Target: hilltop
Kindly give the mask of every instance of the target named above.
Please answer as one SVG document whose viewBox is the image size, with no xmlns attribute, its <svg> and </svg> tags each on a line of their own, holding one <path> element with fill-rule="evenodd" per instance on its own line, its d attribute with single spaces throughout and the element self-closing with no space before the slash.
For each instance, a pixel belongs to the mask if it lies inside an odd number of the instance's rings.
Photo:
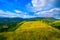
<svg viewBox="0 0 60 40">
<path fill-rule="evenodd" d="M 52 17 L 41 17 L 29 18 L 25 18 L 25 19 L 17 17 L 13 18 L 8 18 L 4 17 L 6 18 L 0 18 L 0 32 L 3 32 L 4 31 L 3 26 L 7 26 L 8 29 L 5 31 L 14 31 L 17 27 L 16 26 L 17 24 L 22 22 L 25 21 L 37 21 L 37 20 L 41 21 L 45 21 L 47 23 L 52 22 L 56 20 L 58 20 Z"/>
<path fill-rule="evenodd" d="M 41 21 L 28 21 L 30 22 L 25 22 L 20 26 L 18 26 L 20 27 L 15 30 L 15 36 L 16 34 L 15 38 L 16 36 L 16 40 L 60 40 L 60 31 L 57 29 L 53 27 L 48 25 L 49 24 L 44 23 Z"/>
<path fill-rule="evenodd" d="M 8 30 L 8 32 L 4 32 L 0 33 L 0 40 L 6 40 L 4 39 L 9 40 L 60 40 L 60 30 L 54 27 L 49 25 L 44 21 L 40 20 L 35 20 L 37 21 L 24 21 L 19 23 L 18 22 L 16 26 L 17 28 L 13 31 L 9 32 Z M 16 27 L 11 26 L 14 28 Z M 10 30 L 11 30 L 11 29 L 10 28 Z"/>
</svg>

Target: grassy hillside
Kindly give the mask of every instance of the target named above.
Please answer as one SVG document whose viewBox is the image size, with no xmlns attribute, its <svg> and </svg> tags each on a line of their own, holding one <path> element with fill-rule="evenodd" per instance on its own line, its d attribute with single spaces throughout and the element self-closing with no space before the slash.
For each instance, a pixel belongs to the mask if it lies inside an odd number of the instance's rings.
<svg viewBox="0 0 60 40">
<path fill-rule="evenodd" d="M 60 40 L 60 31 L 59 30 L 54 28 L 50 26 L 45 23 L 44 23 L 41 21 L 32 21 L 28 22 L 24 22 L 20 27 L 19 25 L 19 28 L 15 30 L 15 36 L 16 40 Z"/>
<path fill-rule="evenodd" d="M 2 32 L 4 33 L 0 33 L 1 36 L 0 37 L 1 40 L 13 40 L 14 36 L 14 32 Z"/>
<path fill-rule="evenodd" d="M 4 32 L 5 31 L 9 32 L 13 31 L 18 28 L 16 25 L 21 22 L 24 21 L 38 21 L 36 20 L 42 21 L 48 24 L 56 20 L 57 20 L 57 19 L 50 17 L 38 17 L 34 18 L 29 18 L 25 19 L 21 18 L 0 18 L 0 32 Z M 8 28 L 3 28 L 4 26 Z M 21 25 L 20 23 L 19 27 Z"/>
<path fill-rule="evenodd" d="M 5 40 L 5 39 L 8 40 L 60 40 L 60 30 L 57 29 L 51 26 L 50 26 L 46 23 L 42 21 L 27 21 L 29 22 L 25 21 L 24 22 L 17 24 L 17 28 L 18 27 L 15 31 L 11 32 L 6 32 L 0 33 L 0 35 L 2 35 L 0 38 L 0 39 Z M 1 37 L 2 37 L 2 38 L 1 39 Z"/>
<path fill-rule="evenodd" d="M 57 20 L 51 23 L 49 24 L 52 26 L 56 28 L 60 29 L 60 20 Z"/>
</svg>

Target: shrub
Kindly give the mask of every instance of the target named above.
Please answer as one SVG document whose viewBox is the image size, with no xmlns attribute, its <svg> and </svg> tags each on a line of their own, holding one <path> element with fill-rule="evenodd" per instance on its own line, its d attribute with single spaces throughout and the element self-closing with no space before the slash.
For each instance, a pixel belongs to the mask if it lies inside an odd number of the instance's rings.
<svg viewBox="0 0 60 40">
<path fill-rule="evenodd" d="M 60 29 L 60 21 L 56 21 L 50 24 L 50 25 L 59 29 Z"/>
</svg>

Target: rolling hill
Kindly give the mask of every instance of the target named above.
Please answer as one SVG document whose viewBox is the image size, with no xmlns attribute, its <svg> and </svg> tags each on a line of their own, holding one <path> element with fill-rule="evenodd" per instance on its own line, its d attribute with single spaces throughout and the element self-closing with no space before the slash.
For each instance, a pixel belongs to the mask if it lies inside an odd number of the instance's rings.
<svg viewBox="0 0 60 40">
<path fill-rule="evenodd" d="M 37 21 L 37 20 L 41 21 L 42 20 L 47 23 L 52 22 L 56 20 L 58 20 L 52 17 L 41 17 L 29 18 L 25 18 L 25 19 L 17 17 L 15 18 L 8 18 L 4 17 L 6 18 L 0 18 L 0 32 L 2 32 L 6 29 L 3 28 L 3 26 L 7 26 L 9 28 L 5 31 L 13 31 L 17 28 L 16 25 L 21 22 L 24 21 Z"/>
<path fill-rule="evenodd" d="M 60 20 L 57 20 L 51 23 L 49 24 L 52 26 L 59 29 L 60 31 Z"/>
<path fill-rule="evenodd" d="M 43 21 L 30 21 L 29 22 L 25 22 L 20 26 L 18 26 L 20 27 L 15 30 L 15 36 L 16 40 L 60 40 L 60 30 L 57 29 L 51 26 L 47 25 L 48 24 L 41 22 Z"/>
<path fill-rule="evenodd" d="M 37 21 L 25 21 L 21 22 L 16 25 L 17 28 L 13 31 L 9 32 L 4 32 L 0 33 L 0 40 L 60 40 L 60 30 L 56 28 L 51 26 L 44 22 L 39 20 L 35 20 Z"/>
</svg>

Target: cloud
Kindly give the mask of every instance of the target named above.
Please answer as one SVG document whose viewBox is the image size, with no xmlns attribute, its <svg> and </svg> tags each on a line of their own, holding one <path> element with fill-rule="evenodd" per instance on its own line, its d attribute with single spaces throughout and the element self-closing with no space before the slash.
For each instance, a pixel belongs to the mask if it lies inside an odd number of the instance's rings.
<svg viewBox="0 0 60 40">
<path fill-rule="evenodd" d="M 34 16 L 30 15 L 25 15 L 21 18 L 33 18 L 37 16 L 32 15 Z"/>
<path fill-rule="evenodd" d="M 32 3 L 33 7 L 38 8 L 40 8 L 46 6 L 47 2 L 46 0 L 32 0 Z"/>
<path fill-rule="evenodd" d="M 11 17 L 9 18 L 16 17 L 24 18 L 28 18 L 41 17 L 50 17 L 59 18 L 60 20 L 60 8 L 55 8 L 45 11 L 43 11 L 35 12 L 34 15 L 30 15 L 26 12 L 25 12 L 18 10 L 14 10 L 14 12 L 6 11 L 0 10 L 0 17 Z"/>
<path fill-rule="evenodd" d="M 60 8 L 55 8 L 51 9 L 43 11 L 39 11 L 34 13 L 34 15 L 30 15 L 26 12 L 19 11 L 17 13 L 16 10 L 15 10 L 17 17 L 25 18 L 29 18 L 40 17 L 49 17 L 60 18 Z"/>
<path fill-rule="evenodd" d="M 27 12 L 23 12 L 19 10 L 14 10 L 15 12 L 6 11 L 0 10 L 0 17 L 7 17 L 11 18 L 16 17 L 24 18 L 28 18 L 37 17 L 33 15 L 32 17 L 32 15 L 28 15 L 28 13 Z"/>
<path fill-rule="evenodd" d="M 26 6 L 26 10 L 29 12 L 34 12 L 41 11 L 45 10 L 43 11 L 48 10 L 54 7 L 53 2 L 54 4 L 55 0 L 32 0 L 30 4 L 29 2 Z M 32 5 L 31 6 L 31 4 L 32 4 Z"/>
<path fill-rule="evenodd" d="M 55 0 L 32 0 L 32 5 L 33 5 L 33 7 L 37 8 L 38 10 L 39 8 L 45 7 L 45 6 L 50 5 L 51 6 L 55 2 Z M 51 3 L 52 3 L 52 4 Z M 50 5 L 51 4 L 51 5 Z"/>
<path fill-rule="evenodd" d="M 22 13 L 22 11 L 18 10 L 13 10 L 17 13 Z"/>
<path fill-rule="evenodd" d="M 29 15 L 27 14 L 29 13 L 25 12 L 18 10 L 14 10 L 15 13 L 21 15 Z"/>
<path fill-rule="evenodd" d="M 16 17 L 14 16 L 17 15 L 12 12 L 0 10 L 0 16 L 5 17 Z"/>
<path fill-rule="evenodd" d="M 60 18 L 60 8 L 55 8 L 45 11 L 43 11 L 35 13 L 37 16 L 42 17 L 49 17 Z"/>
<path fill-rule="evenodd" d="M 34 15 L 30 15 L 26 12 L 18 11 L 20 10 L 15 10 L 16 14 L 18 14 L 19 17 L 24 18 L 32 18 L 37 16 Z"/>
</svg>

